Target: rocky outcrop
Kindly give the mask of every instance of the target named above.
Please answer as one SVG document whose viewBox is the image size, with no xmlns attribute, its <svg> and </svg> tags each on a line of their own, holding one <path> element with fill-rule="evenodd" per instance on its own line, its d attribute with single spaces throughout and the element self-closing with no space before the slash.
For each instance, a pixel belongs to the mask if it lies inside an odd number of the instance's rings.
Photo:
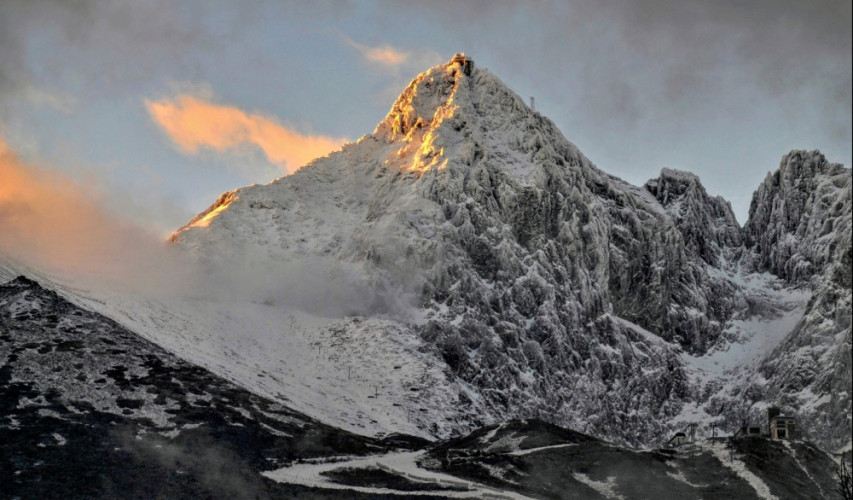
<svg viewBox="0 0 853 500">
<path fill-rule="evenodd" d="M 658 178 L 650 180 L 644 186 L 660 203 L 672 218 L 683 237 L 688 254 L 710 265 L 719 267 L 726 253 L 741 246 L 741 228 L 737 222 L 729 202 L 718 196 L 710 197 L 695 174 L 664 168 Z"/>
<path fill-rule="evenodd" d="M 818 151 L 792 151 L 782 159 L 779 169 L 769 174 L 753 196 L 748 220 L 744 228 L 744 242 L 751 266 L 758 271 L 767 271 L 793 283 L 805 282 L 813 276 L 821 274 L 829 264 L 844 258 L 844 252 L 849 251 L 850 205 L 850 169 L 845 169 L 842 165 L 829 163 Z M 844 244 L 845 230 L 848 243 Z"/>
</svg>

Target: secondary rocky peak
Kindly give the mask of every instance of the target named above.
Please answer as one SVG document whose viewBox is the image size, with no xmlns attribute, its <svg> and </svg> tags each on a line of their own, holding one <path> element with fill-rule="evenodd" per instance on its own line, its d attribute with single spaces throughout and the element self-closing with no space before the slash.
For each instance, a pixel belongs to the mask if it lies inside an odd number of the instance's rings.
<svg viewBox="0 0 853 500">
<path fill-rule="evenodd" d="M 849 222 L 851 183 L 851 171 L 840 164 L 831 163 L 818 151 L 795 150 L 784 156 L 777 171 L 768 174 L 753 196 L 748 219 L 744 229 L 745 246 L 750 253 L 753 266 L 758 270 L 771 272 L 789 281 L 797 281 L 809 278 L 820 271 L 839 245 L 830 245 L 831 236 L 841 234 L 840 228 L 846 224 L 849 232 Z"/>
<path fill-rule="evenodd" d="M 751 233 L 757 233 L 773 219 L 774 225 L 789 232 L 794 231 L 799 224 L 807 201 L 821 181 L 823 176 L 841 173 L 846 169 L 841 165 L 828 162 L 823 154 L 816 150 L 812 151 L 795 150 L 782 157 L 779 168 L 775 172 L 769 173 L 754 195 L 751 203 L 747 228 L 748 238 Z"/>
<path fill-rule="evenodd" d="M 673 219 L 684 239 L 688 252 L 710 264 L 717 264 L 724 250 L 740 246 L 741 242 L 741 231 L 729 202 L 719 196 L 713 197 L 708 195 L 698 176 L 692 173 L 671 169 L 665 167 L 657 178 L 647 181 L 644 187 L 656 198 Z"/>
<path fill-rule="evenodd" d="M 846 169 L 840 164 L 829 162 L 819 150 L 793 150 L 782 157 L 778 171 L 768 175 L 769 178 L 775 178 L 780 185 L 796 185 L 798 181 L 814 179 L 820 175 L 831 175 Z"/>
<path fill-rule="evenodd" d="M 2 285 L 3 287 L 8 288 L 31 288 L 40 289 L 41 287 L 37 282 L 30 279 L 23 275 L 19 275 L 14 279 Z"/>
<path fill-rule="evenodd" d="M 699 177 L 692 173 L 684 171 L 667 168 L 663 168 L 660 173 L 658 178 L 647 181 L 645 187 L 660 201 L 662 205 L 667 206 L 684 195 L 689 191 L 704 190 L 701 184 Z"/>
</svg>

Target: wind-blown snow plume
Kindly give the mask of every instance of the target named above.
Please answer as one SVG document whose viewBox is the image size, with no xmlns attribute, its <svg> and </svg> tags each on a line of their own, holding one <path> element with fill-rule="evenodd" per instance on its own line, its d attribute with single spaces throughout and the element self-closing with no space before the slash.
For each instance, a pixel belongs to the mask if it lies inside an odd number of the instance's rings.
<svg viewBox="0 0 853 500">
<path fill-rule="evenodd" d="M 169 294 L 189 295 L 227 301 L 238 297 L 258 302 L 306 310 L 326 317 L 339 317 L 351 314 L 379 314 L 406 311 L 410 306 L 411 298 L 374 291 L 357 273 L 332 259 L 317 257 L 288 262 L 266 263 L 259 259 L 247 259 L 211 268 L 192 262 L 163 241 L 159 234 L 149 228 L 111 214 L 105 205 L 105 199 L 96 190 L 54 170 L 23 161 L 0 139 L 0 254 L 56 276 L 83 280 L 95 287 L 114 286 L 161 298 Z"/>
</svg>

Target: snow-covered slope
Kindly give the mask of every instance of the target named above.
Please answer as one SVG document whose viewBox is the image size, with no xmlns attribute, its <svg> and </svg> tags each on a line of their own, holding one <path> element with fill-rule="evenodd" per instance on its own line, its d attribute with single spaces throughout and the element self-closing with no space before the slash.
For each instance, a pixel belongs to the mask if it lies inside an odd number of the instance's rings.
<svg viewBox="0 0 853 500">
<path fill-rule="evenodd" d="M 0 498 L 314 498 L 323 491 L 275 484 L 261 476 L 259 472 L 297 460 L 346 454 L 364 455 L 420 444 L 418 440 L 398 437 L 386 440 L 371 439 L 326 426 L 271 399 L 263 398 L 181 359 L 97 313 L 80 308 L 23 276 L 0 284 Z M 352 498 L 344 494 L 325 498 Z"/>
<path fill-rule="evenodd" d="M 247 258 L 283 263 L 304 258 L 328 258 L 352 271 L 376 289 L 411 293 L 416 300 L 414 318 L 398 334 L 421 338 L 436 350 L 453 374 L 468 384 L 493 416 L 543 416 L 576 428 L 637 443 L 637 435 L 660 436 L 664 422 L 677 413 L 689 390 L 677 356 L 681 348 L 702 353 L 719 338 L 735 297 L 733 285 L 710 275 L 706 261 L 718 262 L 724 249 L 739 242 L 733 216 L 724 204 L 712 215 L 722 221 L 712 246 L 687 235 L 657 198 L 672 190 L 668 185 L 653 194 L 601 172 L 560 134 L 552 122 L 531 110 L 492 73 L 453 61 L 433 68 L 414 79 L 372 134 L 269 185 L 246 187 L 227 194 L 172 237 L 172 241 L 212 266 Z M 391 315 L 402 305 L 376 299 Z"/>
<path fill-rule="evenodd" d="M 622 443 L 649 446 L 688 422 L 740 424 L 740 407 L 745 404 L 757 412 L 773 401 L 815 419 L 813 438 L 829 447 L 844 441 L 837 416 L 850 400 L 849 343 L 850 273 L 850 171 L 794 152 L 758 191 L 745 231 L 740 229 L 727 201 L 707 194 L 696 175 L 667 169 L 640 188 L 600 171 L 544 117 L 530 109 L 496 77 L 467 60 L 455 60 L 426 71 L 411 82 L 373 133 L 270 184 L 249 186 L 225 194 L 170 238 L 174 248 L 191 255 L 212 276 L 208 288 L 232 289 L 230 293 L 161 298 L 127 295 L 85 283 L 57 280 L 67 297 L 113 318 L 193 362 L 332 425 L 367 434 L 394 432 L 441 437 L 511 417 L 537 417 Z M 806 345 L 811 366 L 793 389 L 780 389 L 801 364 Z M 238 283 L 245 277 L 260 290 L 242 290 Z M 790 390 L 805 396 L 791 401 Z"/>
</svg>

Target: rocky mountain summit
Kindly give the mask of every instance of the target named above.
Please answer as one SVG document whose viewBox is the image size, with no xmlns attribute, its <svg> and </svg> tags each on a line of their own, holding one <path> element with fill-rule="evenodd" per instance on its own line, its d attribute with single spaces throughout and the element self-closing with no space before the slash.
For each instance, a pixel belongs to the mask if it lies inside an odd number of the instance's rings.
<svg viewBox="0 0 853 500">
<path fill-rule="evenodd" d="M 172 237 L 172 243 L 211 265 L 246 258 L 272 262 L 324 257 L 362 277 L 377 292 L 374 307 L 354 314 L 391 316 L 403 326 L 400 333 L 423 341 L 423 349 L 438 353 L 452 375 L 471 390 L 459 392 L 458 409 L 472 409 L 475 402 L 490 418 L 537 417 L 633 445 L 651 444 L 685 421 L 688 404 L 712 420 L 730 418 L 723 409 L 737 406 L 747 392 L 754 410 L 770 403 L 788 404 L 794 411 L 814 405 L 810 416 L 830 414 L 815 401 L 830 397 L 835 414 L 814 427 L 814 438 L 825 445 L 844 445 L 850 434 L 836 425 L 850 420 L 850 170 L 827 162 L 819 153 L 792 152 L 756 192 L 746 226 L 741 230 L 727 201 L 709 196 L 695 175 L 667 169 L 639 188 L 599 170 L 543 116 L 532 110 L 494 75 L 463 58 L 430 69 L 412 80 L 374 132 L 282 179 L 229 192 Z M 748 390 L 694 377 L 692 364 L 750 343 L 763 346 L 731 367 L 727 377 L 753 380 Z M 781 288 L 812 296 L 796 329 L 766 341 L 762 325 L 785 314 L 799 314 L 799 303 L 769 304 L 759 283 L 774 283 L 775 298 L 784 302 Z M 812 345 L 814 365 L 792 383 L 778 384 L 801 371 L 800 347 Z M 414 297 L 409 304 L 387 297 Z"/>
<path fill-rule="evenodd" d="M 463 58 L 433 68 L 414 79 L 373 132 L 289 176 L 227 193 L 170 238 L 173 246 L 214 271 L 247 265 L 270 286 L 292 274 L 286 292 L 229 297 L 237 305 L 205 299 L 138 300 L 72 283 L 62 293 L 223 377 L 337 427 L 365 434 L 396 432 L 443 438 L 506 419 L 535 417 L 625 444 L 651 447 L 690 423 L 736 428 L 745 413 L 761 414 L 765 406 L 775 403 L 803 417 L 810 438 L 832 451 L 850 443 L 850 170 L 827 162 L 819 153 L 792 152 L 758 190 L 745 229 L 739 227 L 727 201 L 707 194 L 696 175 L 667 169 L 639 188 L 599 170 L 544 117 L 532 110 L 494 75 Z"/>
</svg>

